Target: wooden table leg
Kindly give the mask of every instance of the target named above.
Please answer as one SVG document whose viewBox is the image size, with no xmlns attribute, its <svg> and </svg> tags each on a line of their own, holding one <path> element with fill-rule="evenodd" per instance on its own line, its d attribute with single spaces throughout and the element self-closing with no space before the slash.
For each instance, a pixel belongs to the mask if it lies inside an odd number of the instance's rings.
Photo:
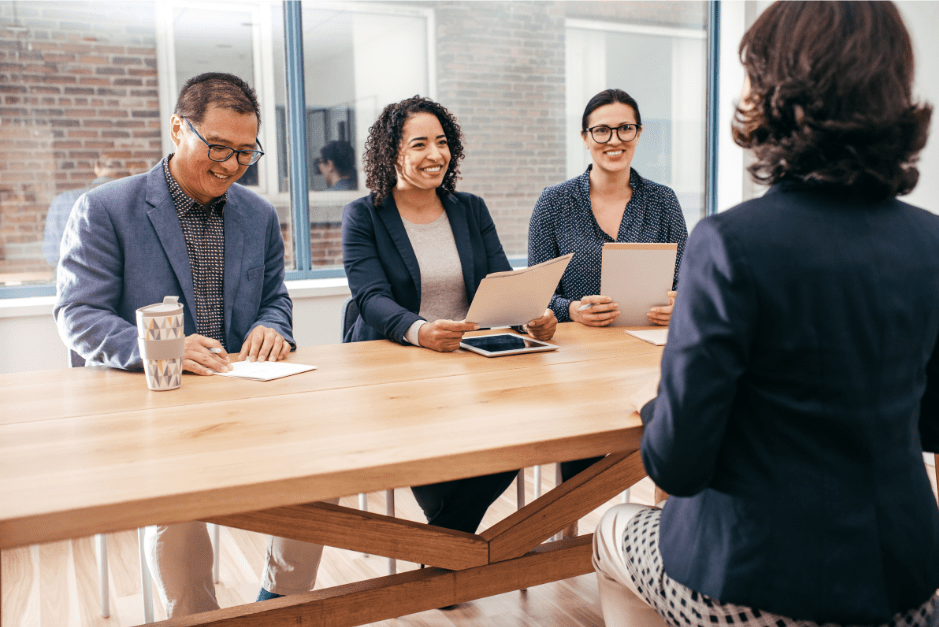
<svg viewBox="0 0 939 627">
<path fill-rule="evenodd" d="M 213 518 L 209 522 L 372 554 L 424 562 L 433 567 L 307 593 L 160 622 L 163 627 L 253 627 L 301 624 L 312 627 L 350 627 L 517 590 L 592 572 L 592 535 L 541 544 L 559 530 L 612 498 L 645 476 L 639 451 L 610 455 L 478 535 L 458 532 L 334 505 L 316 503 Z"/>
</svg>

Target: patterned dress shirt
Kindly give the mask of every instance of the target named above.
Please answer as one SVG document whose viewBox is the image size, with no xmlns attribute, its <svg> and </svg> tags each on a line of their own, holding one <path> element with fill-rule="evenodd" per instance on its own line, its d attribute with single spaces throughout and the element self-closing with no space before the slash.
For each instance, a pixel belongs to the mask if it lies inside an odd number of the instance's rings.
<svg viewBox="0 0 939 627">
<path fill-rule="evenodd" d="M 634 170 L 630 170 L 630 182 L 633 192 L 631 200 L 627 203 L 616 240 L 612 239 L 598 224 L 593 214 L 590 199 L 590 166 L 582 175 L 559 184 L 545 188 L 535 206 L 529 227 L 528 264 L 532 265 L 570 253 L 574 254 L 549 305 L 560 322 L 570 321 L 569 303 L 589 295 L 599 295 L 601 286 L 602 246 L 610 242 L 655 243 L 677 243 L 677 252 L 673 288 L 677 288 L 678 272 L 687 237 L 687 230 L 682 212 L 675 193 L 668 187 L 644 179 Z"/>
<path fill-rule="evenodd" d="M 195 301 L 197 334 L 217 340 L 227 349 L 224 326 L 224 260 L 225 250 L 223 210 L 227 200 L 227 192 L 206 205 L 200 204 L 185 193 L 170 172 L 169 162 L 173 155 L 169 155 L 162 163 L 167 184 L 174 203 L 186 244 L 191 269 Z"/>
</svg>

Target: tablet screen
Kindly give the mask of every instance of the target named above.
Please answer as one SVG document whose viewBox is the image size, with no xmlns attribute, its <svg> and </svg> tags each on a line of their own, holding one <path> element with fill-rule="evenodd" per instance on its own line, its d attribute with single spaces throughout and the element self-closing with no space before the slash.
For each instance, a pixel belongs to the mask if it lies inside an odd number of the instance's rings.
<svg viewBox="0 0 939 627">
<path fill-rule="evenodd" d="M 501 334 L 502 335 L 473 337 L 464 337 L 461 342 L 492 353 L 536 347 L 541 347 L 546 345 L 536 340 L 513 335 Z"/>
</svg>

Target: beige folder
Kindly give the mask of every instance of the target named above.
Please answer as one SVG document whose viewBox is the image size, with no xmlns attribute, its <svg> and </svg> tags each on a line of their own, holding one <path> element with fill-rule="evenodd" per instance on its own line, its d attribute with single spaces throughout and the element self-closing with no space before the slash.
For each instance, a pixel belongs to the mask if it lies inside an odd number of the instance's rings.
<svg viewBox="0 0 939 627">
<path fill-rule="evenodd" d="M 652 325 L 646 315 L 653 306 L 668 306 L 667 292 L 672 289 L 677 253 L 677 243 L 608 243 L 603 245 L 601 276 L 601 294 L 612 298 L 619 305 L 620 315 L 613 321 L 612 326 L 647 326 Z"/>
<path fill-rule="evenodd" d="M 481 282 L 468 311 L 465 321 L 478 323 L 482 327 L 515 326 L 522 325 L 541 317 L 547 308 L 565 270 L 573 255 L 572 253 L 521 270 L 497 272 L 487 275 Z"/>
</svg>

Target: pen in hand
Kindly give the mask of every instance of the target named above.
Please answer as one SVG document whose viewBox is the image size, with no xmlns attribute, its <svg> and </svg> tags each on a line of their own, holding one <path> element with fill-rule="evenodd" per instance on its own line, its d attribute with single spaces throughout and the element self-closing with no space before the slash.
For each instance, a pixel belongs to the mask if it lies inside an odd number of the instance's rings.
<svg viewBox="0 0 939 627">
<path fill-rule="evenodd" d="M 594 306 L 597 303 L 586 303 L 584 304 L 583 304 L 577 308 L 577 311 L 584 311 Z"/>
</svg>

